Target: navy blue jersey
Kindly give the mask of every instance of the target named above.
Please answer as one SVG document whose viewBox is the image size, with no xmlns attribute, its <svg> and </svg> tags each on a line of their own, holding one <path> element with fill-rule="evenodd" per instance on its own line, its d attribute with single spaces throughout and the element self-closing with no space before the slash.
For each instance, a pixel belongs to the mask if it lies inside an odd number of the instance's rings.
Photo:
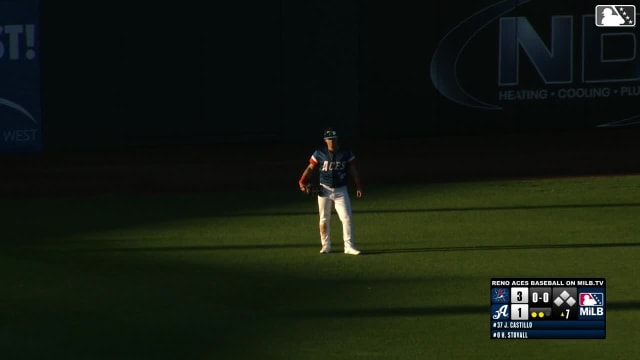
<svg viewBox="0 0 640 360">
<path fill-rule="evenodd" d="M 320 184 L 323 184 L 333 188 L 339 187 L 347 185 L 349 170 L 349 164 L 356 159 L 354 155 L 349 149 L 340 149 L 336 152 L 330 152 L 327 147 L 316 149 L 316 151 L 311 156 L 310 162 L 318 167 L 319 171 Z"/>
</svg>

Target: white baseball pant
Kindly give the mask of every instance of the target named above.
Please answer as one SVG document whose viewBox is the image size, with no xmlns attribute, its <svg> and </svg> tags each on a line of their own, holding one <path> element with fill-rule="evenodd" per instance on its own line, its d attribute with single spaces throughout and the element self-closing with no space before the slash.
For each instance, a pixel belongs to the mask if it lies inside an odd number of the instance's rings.
<svg viewBox="0 0 640 360">
<path fill-rule="evenodd" d="M 352 219 L 352 211 L 347 186 L 334 188 L 321 184 L 323 188 L 323 192 L 322 196 L 318 196 L 318 202 L 320 226 L 320 236 L 322 246 L 331 245 L 331 239 L 330 222 L 332 211 L 333 205 L 342 224 L 343 234 L 343 238 L 345 249 L 350 248 L 355 248 L 353 237 L 354 229 Z"/>
</svg>

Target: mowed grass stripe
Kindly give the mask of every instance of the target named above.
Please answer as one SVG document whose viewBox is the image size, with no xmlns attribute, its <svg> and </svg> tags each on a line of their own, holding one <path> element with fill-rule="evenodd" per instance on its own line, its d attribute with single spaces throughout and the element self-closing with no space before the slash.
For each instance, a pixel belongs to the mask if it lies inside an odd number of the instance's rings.
<svg viewBox="0 0 640 360">
<path fill-rule="evenodd" d="M 633 343 L 639 331 L 638 291 L 634 275 L 638 254 L 640 176 L 623 176 L 410 185 L 399 188 L 373 187 L 366 190 L 364 199 L 353 201 L 356 240 L 364 256 L 341 255 L 340 222 L 333 215 L 334 253 L 320 256 L 315 201 L 292 191 L 277 193 L 192 194 L 85 199 L 0 200 L 0 215 L 5 220 L 0 248 L 0 344 L 9 358 L 163 358 L 384 359 L 443 358 L 494 359 L 570 357 L 638 358 L 640 351 Z M 495 342 L 489 339 L 489 278 L 512 277 L 605 277 L 607 281 L 607 340 L 571 340 Z"/>
</svg>

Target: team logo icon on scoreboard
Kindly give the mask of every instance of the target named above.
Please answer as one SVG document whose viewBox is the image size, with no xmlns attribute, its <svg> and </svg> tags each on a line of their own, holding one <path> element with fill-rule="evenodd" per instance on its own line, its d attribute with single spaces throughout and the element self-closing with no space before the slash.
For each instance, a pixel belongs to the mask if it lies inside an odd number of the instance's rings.
<svg viewBox="0 0 640 360">
<path fill-rule="evenodd" d="M 509 305 L 501 305 L 497 304 L 499 305 L 492 305 L 491 311 L 493 320 L 500 320 L 509 319 Z"/>
<path fill-rule="evenodd" d="M 596 5 L 595 10 L 595 25 L 599 27 L 634 27 L 636 23 L 636 10 L 634 5 Z"/>
<path fill-rule="evenodd" d="M 559 279 L 537 278 L 493 278 L 491 282 L 490 310 L 491 314 L 491 338 L 496 339 L 601 339 L 605 339 L 606 301 L 606 283 L 604 278 L 573 278 Z"/>
<path fill-rule="evenodd" d="M 509 303 L 510 301 L 510 289 L 508 288 L 492 288 L 492 303 Z"/>
</svg>

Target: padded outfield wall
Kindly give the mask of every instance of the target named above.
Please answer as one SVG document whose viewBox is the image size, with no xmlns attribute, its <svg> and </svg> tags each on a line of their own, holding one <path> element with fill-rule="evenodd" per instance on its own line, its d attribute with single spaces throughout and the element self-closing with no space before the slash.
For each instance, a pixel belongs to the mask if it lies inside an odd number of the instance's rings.
<svg viewBox="0 0 640 360">
<path fill-rule="evenodd" d="M 357 2 L 348 0 L 296 1 L 284 0 L 224 1 L 140 4 L 68 3 L 43 4 L 42 25 L 43 68 L 43 121 L 46 149 L 105 148 L 113 147 L 256 142 L 278 142 L 315 137 L 327 122 L 340 122 L 349 133 L 357 130 Z"/>
<path fill-rule="evenodd" d="M 640 123 L 640 112 L 637 107 L 640 96 L 640 67 L 638 27 L 629 8 L 613 9 L 628 20 L 624 26 L 613 28 L 596 25 L 596 2 L 592 1 L 496 0 L 453 2 L 419 2 L 400 0 L 392 6 L 383 1 L 362 1 L 360 29 L 360 93 L 363 134 L 374 136 L 380 126 L 391 123 L 395 125 L 386 135 L 405 135 L 409 127 L 414 134 L 460 134 L 600 129 L 616 127 L 637 127 Z"/>
<path fill-rule="evenodd" d="M 207 4 L 153 5 L 127 4 L 125 12 L 120 4 L 42 3 L 40 37 L 43 149 L 121 148 L 131 146 L 182 145 L 257 142 L 296 142 L 314 139 L 325 124 L 336 124 L 348 137 L 364 139 L 511 133 L 534 131 L 632 129 L 638 125 L 637 103 L 640 98 L 640 69 L 638 27 L 601 28 L 595 25 L 595 3 L 586 1 L 494 0 L 449 2 L 325 0 L 263 0 L 246 2 L 224 1 Z"/>
</svg>

